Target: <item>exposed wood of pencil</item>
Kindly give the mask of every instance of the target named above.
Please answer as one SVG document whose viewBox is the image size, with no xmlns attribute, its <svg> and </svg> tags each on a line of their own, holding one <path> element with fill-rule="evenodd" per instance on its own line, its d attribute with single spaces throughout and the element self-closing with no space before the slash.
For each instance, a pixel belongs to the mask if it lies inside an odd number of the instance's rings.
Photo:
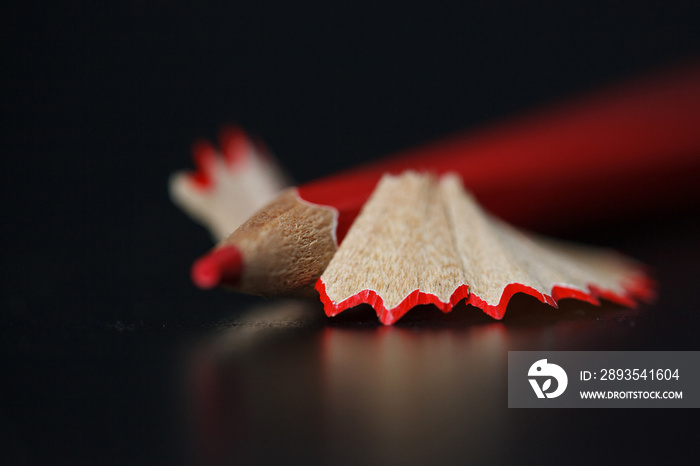
<svg viewBox="0 0 700 466">
<path fill-rule="evenodd" d="M 206 256 L 193 265 L 193 278 L 196 284 L 203 273 L 208 276 L 220 273 L 220 283 L 256 295 L 290 295 L 309 296 L 313 294 L 313 286 L 337 249 L 337 243 L 335 238 L 336 214 L 332 209 L 320 206 L 311 205 L 299 199 L 294 188 L 286 190 L 274 201 L 247 221 Z M 215 259 L 224 255 L 231 255 L 234 250 L 243 259 L 233 265 L 235 270 L 227 269 L 226 264 Z"/>
<path fill-rule="evenodd" d="M 316 285 L 328 315 L 335 315 L 345 309 L 361 303 L 371 303 L 383 323 L 391 325 L 415 305 L 431 303 L 447 312 L 463 298 L 500 320 L 513 293 L 524 292 L 554 306 L 559 298 L 572 297 L 597 304 L 600 296 L 631 307 L 635 304 L 634 297 L 647 297 L 646 279 L 640 268 L 612 252 L 557 243 L 525 234 L 485 213 L 465 190 L 457 176 L 447 174 L 439 183 L 436 177 L 409 172 L 398 177 L 384 176 Z"/>
</svg>

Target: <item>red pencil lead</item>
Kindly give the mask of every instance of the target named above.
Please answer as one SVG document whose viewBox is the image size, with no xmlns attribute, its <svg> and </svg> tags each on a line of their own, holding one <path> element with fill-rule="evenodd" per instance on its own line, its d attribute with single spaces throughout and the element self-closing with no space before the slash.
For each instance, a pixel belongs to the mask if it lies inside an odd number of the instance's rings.
<svg viewBox="0 0 700 466">
<path fill-rule="evenodd" d="M 194 284 L 203 289 L 209 289 L 219 285 L 235 285 L 240 279 L 243 268 L 243 259 L 241 253 L 237 247 L 231 246 L 216 249 L 205 255 L 193 263 L 191 270 L 191 278 Z"/>
</svg>

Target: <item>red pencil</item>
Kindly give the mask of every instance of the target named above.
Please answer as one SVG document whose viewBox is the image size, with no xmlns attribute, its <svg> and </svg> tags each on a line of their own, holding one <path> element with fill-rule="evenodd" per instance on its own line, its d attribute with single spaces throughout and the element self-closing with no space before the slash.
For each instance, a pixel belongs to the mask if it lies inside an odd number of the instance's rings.
<svg viewBox="0 0 700 466">
<path fill-rule="evenodd" d="M 410 169 L 438 173 L 454 172 L 488 210 L 514 224 L 538 229 L 561 217 L 583 220 L 611 216 L 652 205 L 664 205 L 694 191 L 700 172 L 700 64 L 678 68 L 579 98 L 543 111 L 402 153 L 378 162 L 321 179 L 286 191 L 193 265 L 192 276 L 195 283 L 205 288 L 221 284 L 254 294 L 269 295 L 311 293 L 314 285 L 382 175 Z"/>
</svg>

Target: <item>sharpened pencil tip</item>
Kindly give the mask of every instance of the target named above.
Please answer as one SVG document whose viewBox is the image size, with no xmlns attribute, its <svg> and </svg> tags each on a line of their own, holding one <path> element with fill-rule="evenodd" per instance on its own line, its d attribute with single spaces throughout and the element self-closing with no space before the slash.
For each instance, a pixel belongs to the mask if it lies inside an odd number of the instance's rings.
<svg viewBox="0 0 700 466">
<path fill-rule="evenodd" d="M 191 278 L 194 284 L 203 289 L 210 289 L 220 284 L 231 285 L 235 285 L 240 279 L 243 268 L 243 261 L 242 256 L 238 248 L 234 246 L 229 246 L 215 249 L 194 262 L 191 269 Z"/>
</svg>

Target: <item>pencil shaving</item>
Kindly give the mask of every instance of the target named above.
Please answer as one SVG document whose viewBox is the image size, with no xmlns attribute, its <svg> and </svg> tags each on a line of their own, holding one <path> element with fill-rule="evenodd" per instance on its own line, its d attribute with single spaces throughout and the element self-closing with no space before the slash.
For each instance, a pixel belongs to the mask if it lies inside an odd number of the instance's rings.
<svg viewBox="0 0 700 466">
<path fill-rule="evenodd" d="M 393 324 L 411 308 L 419 304 L 433 304 L 447 313 L 463 298 L 496 319 L 502 319 L 511 296 L 518 292 L 526 293 L 555 307 L 561 298 L 574 298 L 596 304 L 603 298 L 627 306 L 634 306 L 637 299 L 650 298 L 650 282 L 639 265 L 613 252 L 563 243 L 525 233 L 491 216 L 480 208 L 473 197 L 464 189 L 459 178 L 448 174 L 439 179 L 431 175 L 407 172 L 400 176 L 385 175 L 358 217 L 317 284 L 327 315 L 332 316 L 361 303 L 370 304 L 376 311 L 381 323 Z"/>
<path fill-rule="evenodd" d="M 226 128 L 220 135 L 220 151 L 206 141 L 197 142 L 193 148 L 193 157 L 197 170 L 193 172 L 180 171 L 172 175 L 169 182 L 170 198 L 177 205 L 193 219 L 207 228 L 216 242 L 225 238 L 258 210 L 274 198 L 276 194 L 289 184 L 275 160 L 259 146 L 255 145 L 243 131 L 237 128 Z"/>
</svg>

